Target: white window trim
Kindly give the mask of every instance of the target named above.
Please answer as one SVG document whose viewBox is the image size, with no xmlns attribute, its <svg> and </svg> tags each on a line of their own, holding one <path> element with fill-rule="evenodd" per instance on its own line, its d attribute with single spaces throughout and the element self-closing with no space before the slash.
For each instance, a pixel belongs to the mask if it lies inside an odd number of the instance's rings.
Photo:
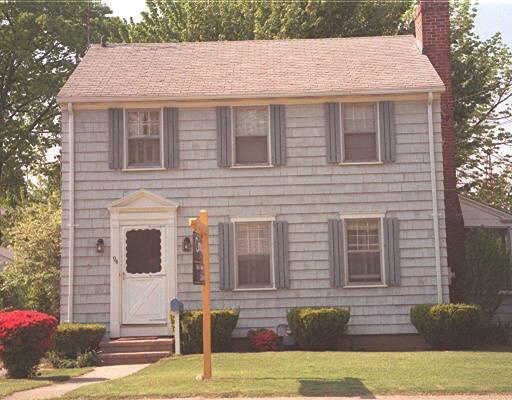
<svg viewBox="0 0 512 400">
<path fill-rule="evenodd" d="M 163 107 L 158 108 L 123 108 L 123 166 L 122 171 L 152 171 L 167 170 L 164 166 L 164 150 L 165 142 L 164 144 L 163 123 Z M 127 117 L 127 113 L 133 111 L 158 111 L 160 123 L 159 122 L 160 145 L 160 166 L 151 166 L 145 167 L 141 166 L 131 167 L 128 164 L 128 138 Z"/>
<path fill-rule="evenodd" d="M 246 164 L 248 165 L 240 164 L 236 164 L 236 134 L 234 126 L 234 118 L 235 120 L 234 108 L 243 107 L 261 107 L 261 105 L 253 105 L 255 106 L 248 105 L 234 106 L 230 106 L 231 122 L 230 120 L 231 138 L 231 160 L 232 160 L 230 168 L 235 169 L 242 169 L 265 168 L 273 168 L 272 160 L 271 153 L 272 155 L 271 140 L 271 125 L 270 104 L 266 104 L 267 110 L 268 130 L 267 139 L 267 164 Z"/>
<path fill-rule="evenodd" d="M 339 112 L 341 144 L 341 160 L 338 164 L 343 166 L 356 165 L 382 165 L 385 163 L 382 161 L 381 150 L 380 120 L 379 101 L 367 101 L 363 102 L 339 102 Z M 343 104 L 357 104 L 359 103 L 371 103 L 375 104 L 376 110 L 376 133 L 377 137 L 376 144 L 377 144 L 376 148 L 377 156 L 376 160 L 360 161 L 349 161 L 345 160 L 345 143 L 344 130 L 343 115 L 342 110 Z"/>
<path fill-rule="evenodd" d="M 275 220 L 275 216 L 262 216 L 258 217 L 235 217 L 231 218 L 231 223 L 235 224 L 233 231 L 233 235 L 234 263 L 234 279 L 235 277 L 234 287 L 233 291 L 237 292 L 254 291 L 272 291 L 277 290 L 275 279 L 274 249 L 274 234 L 273 223 Z M 271 271 L 271 282 L 272 286 L 263 288 L 243 288 L 238 287 L 238 262 L 236 240 L 236 223 L 244 223 L 247 222 L 270 222 L 270 241 L 271 247 L 270 251 Z"/>
<path fill-rule="evenodd" d="M 385 213 L 355 214 L 340 214 L 340 217 L 343 221 L 353 219 L 379 219 L 379 245 L 381 265 L 381 282 L 373 284 L 359 284 L 349 283 L 348 264 L 348 249 L 346 223 L 343 223 L 343 249 L 344 265 L 346 266 L 344 269 L 344 281 L 345 283 L 344 288 L 350 289 L 365 288 L 385 288 L 389 286 L 386 283 L 386 268 L 384 252 L 384 223 Z"/>
</svg>

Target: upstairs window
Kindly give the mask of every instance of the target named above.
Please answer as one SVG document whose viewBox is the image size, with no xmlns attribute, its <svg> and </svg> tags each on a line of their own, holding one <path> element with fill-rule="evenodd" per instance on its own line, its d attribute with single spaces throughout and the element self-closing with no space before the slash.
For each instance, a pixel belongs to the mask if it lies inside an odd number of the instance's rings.
<svg viewBox="0 0 512 400">
<path fill-rule="evenodd" d="M 148 111 L 144 110 L 132 111 L 127 111 L 127 167 L 139 167 L 143 168 L 150 167 L 161 167 L 161 135 L 160 112 L 155 110 Z"/>
<path fill-rule="evenodd" d="M 382 283 L 380 219 L 377 218 L 373 219 L 345 219 L 348 271 L 348 285 L 354 285 L 380 284 Z"/>
<path fill-rule="evenodd" d="M 273 288 L 272 268 L 272 256 L 271 252 L 272 248 L 271 242 L 272 238 L 271 230 L 272 222 L 237 222 L 235 225 L 235 235 L 236 247 L 235 245 L 237 272 L 236 270 L 237 282 L 237 288 Z"/>
<path fill-rule="evenodd" d="M 250 107 L 233 107 L 234 155 L 235 165 L 269 165 L 269 117 L 268 106 L 252 106 Z"/>
<path fill-rule="evenodd" d="M 352 104 L 342 104 L 342 112 L 344 161 L 349 162 L 357 162 L 378 161 L 377 150 L 377 107 L 376 103 L 356 103 Z"/>
</svg>

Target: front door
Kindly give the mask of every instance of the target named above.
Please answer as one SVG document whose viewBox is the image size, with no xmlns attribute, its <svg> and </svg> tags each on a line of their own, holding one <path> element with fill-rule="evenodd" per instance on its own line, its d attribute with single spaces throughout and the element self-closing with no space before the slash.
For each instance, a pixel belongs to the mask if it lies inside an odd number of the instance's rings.
<svg viewBox="0 0 512 400">
<path fill-rule="evenodd" d="M 122 298 L 121 307 L 122 325 L 160 325 L 167 324 L 168 282 L 167 276 L 168 272 L 167 260 L 166 231 L 163 226 L 145 226 L 123 227 L 122 232 L 123 241 L 122 252 L 121 294 Z"/>
</svg>

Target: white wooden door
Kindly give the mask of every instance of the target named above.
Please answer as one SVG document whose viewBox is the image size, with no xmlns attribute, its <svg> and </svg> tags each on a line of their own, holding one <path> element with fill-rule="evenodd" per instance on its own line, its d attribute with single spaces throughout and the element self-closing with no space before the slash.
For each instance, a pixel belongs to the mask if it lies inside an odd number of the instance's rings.
<svg viewBox="0 0 512 400">
<path fill-rule="evenodd" d="M 168 261 L 166 231 L 163 226 L 136 226 L 132 227 L 123 227 L 122 231 L 122 272 L 121 276 L 122 310 L 122 324 L 142 324 L 146 325 L 167 323 L 168 281 L 167 277 L 168 271 Z"/>
</svg>

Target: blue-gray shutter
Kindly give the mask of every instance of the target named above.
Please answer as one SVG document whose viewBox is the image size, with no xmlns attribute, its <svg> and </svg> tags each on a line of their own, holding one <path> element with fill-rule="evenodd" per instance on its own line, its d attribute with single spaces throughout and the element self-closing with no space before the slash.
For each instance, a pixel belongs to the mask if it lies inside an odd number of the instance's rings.
<svg viewBox="0 0 512 400">
<path fill-rule="evenodd" d="M 271 156 L 272 164 L 277 166 L 286 164 L 286 138 L 285 115 L 285 105 L 270 105 L 270 124 L 271 146 Z"/>
<path fill-rule="evenodd" d="M 219 286 L 220 290 L 233 290 L 234 286 L 234 228 L 233 223 L 219 223 L 219 235 L 218 239 L 219 257 Z"/>
<path fill-rule="evenodd" d="M 164 150 L 164 168 L 178 168 L 179 152 L 179 138 L 178 115 L 178 108 L 164 108 L 163 113 Z"/>
<path fill-rule="evenodd" d="M 217 144 L 217 159 L 219 167 L 230 167 L 231 165 L 231 111 L 230 107 L 217 107 L 216 110 Z"/>
<path fill-rule="evenodd" d="M 331 287 L 344 287 L 344 241 L 343 237 L 344 233 L 343 224 L 343 220 L 337 219 L 330 219 L 328 222 L 328 232 L 329 254 L 329 261 L 330 281 Z"/>
<path fill-rule="evenodd" d="M 124 167 L 123 162 L 123 157 L 124 149 L 123 145 L 124 141 L 124 122 L 123 109 L 108 109 L 109 127 L 109 169 L 121 169 Z"/>
<path fill-rule="evenodd" d="M 384 218 L 383 222 L 384 228 L 384 251 L 386 274 L 386 284 L 390 286 L 396 286 L 400 285 L 400 258 L 399 235 L 399 219 L 394 217 L 392 218 Z"/>
<path fill-rule="evenodd" d="M 275 221 L 273 225 L 274 269 L 275 273 L 275 286 L 278 288 L 290 288 L 289 269 L 288 240 L 288 221 Z"/>
<path fill-rule="evenodd" d="M 381 153 L 381 161 L 388 162 L 396 161 L 396 148 L 395 125 L 394 106 L 394 102 L 390 101 L 384 101 L 378 103 L 379 109 L 379 125 L 380 131 Z"/>
<path fill-rule="evenodd" d="M 325 125 L 326 147 L 327 163 L 339 163 L 341 160 L 341 137 L 340 130 L 341 126 L 340 121 L 340 103 L 327 103 L 324 105 L 325 109 Z"/>
</svg>

